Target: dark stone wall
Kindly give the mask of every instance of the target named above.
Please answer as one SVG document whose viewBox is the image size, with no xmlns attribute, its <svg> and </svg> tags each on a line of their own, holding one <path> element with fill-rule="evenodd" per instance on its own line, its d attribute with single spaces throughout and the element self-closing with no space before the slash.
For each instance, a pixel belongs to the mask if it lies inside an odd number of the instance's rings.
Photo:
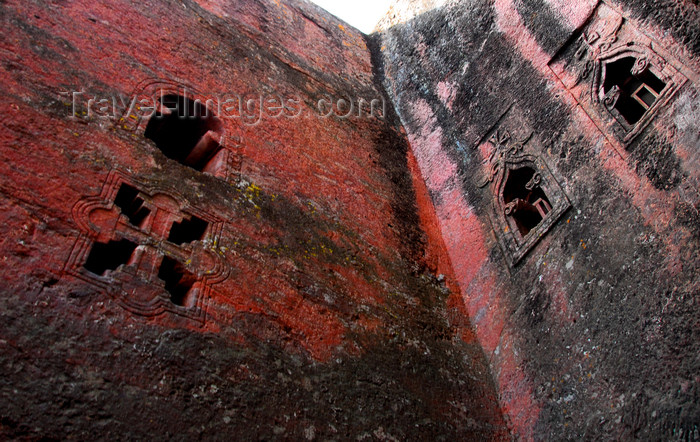
<svg viewBox="0 0 700 442">
<path fill-rule="evenodd" d="M 457 283 L 497 384 L 499 399 L 514 433 L 523 439 L 616 439 L 695 440 L 700 430 L 698 302 L 700 292 L 698 162 L 700 147 L 698 109 L 700 63 L 697 57 L 698 7 L 694 2 L 590 2 L 475 0 L 427 6 L 412 19 L 387 19 L 375 45 L 382 49 L 384 83 L 402 120 L 435 209 Z M 587 31 L 603 7 L 625 16 L 616 44 L 650 39 L 659 52 L 688 79 L 638 136 L 626 144 L 615 130 L 613 118 L 588 103 L 591 76 L 570 87 L 577 72 L 570 66 L 559 72 L 556 63 L 576 51 L 581 29 Z M 523 152 L 541 159 L 572 205 L 546 232 L 523 259 L 513 265 L 499 241 L 509 233 L 498 231 L 497 190 L 492 184 L 483 185 L 489 170 L 490 136 L 508 132 L 514 140 L 524 140 Z"/>
<path fill-rule="evenodd" d="M 381 34 L 366 36 L 303 1 L 163 0 L 140 5 L 118 0 L 98 2 L 72 1 L 0 1 L 1 101 L 5 114 L 0 124 L 0 253 L 0 436 L 11 439 L 65 438 L 424 439 L 528 439 L 697 439 L 700 417 L 698 316 L 700 219 L 698 6 L 693 1 L 621 2 L 496 0 L 396 2 Z M 586 57 L 576 56 L 583 35 L 617 26 L 616 16 L 624 17 L 615 43 L 649 44 L 683 82 L 632 140 L 592 98 Z M 188 92 L 202 101 L 242 96 L 244 109 L 234 116 L 218 114 L 221 151 L 203 173 L 169 158 L 145 134 L 149 119 L 129 107 L 131 97 L 143 98 L 159 88 Z M 545 180 L 562 195 L 549 194 L 558 214 L 539 226 L 523 258 L 515 257 L 499 206 L 493 135 L 516 154 L 535 158 Z M 85 268 L 94 244 L 124 237 L 140 246 L 123 266 L 99 276 Z M 120 183 L 137 188 L 152 214 L 138 227 L 115 202 Z M 202 238 L 176 245 L 168 231 L 192 215 L 209 221 Z M 340 100 L 385 102 L 380 111 L 348 114 Z M 196 278 L 187 302 L 169 296 L 166 284 L 184 284 Z M 167 256 L 186 277 L 173 283 L 161 266 Z M 101 98 L 118 99 L 100 111 Z"/>
<path fill-rule="evenodd" d="M 5 114 L 0 122 L 0 437 L 10 439 L 359 439 L 504 439 L 508 435 L 488 366 L 458 295 L 437 275 L 449 273 L 449 261 L 440 240 L 436 219 L 401 125 L 389 104 L 383 112 L 340 118 L 339 99 L 387 101 L 362 34 L 303 1 L 23 1 L 0 1 L 0 78 L 0 103 Z M 147 118 L 138 112 L 126 112 L 130 99 L 167 87 L 203 100 L 243 94 L 247 113 L 221 118 L 221 143 L 228 156 L 205 174 L 169 158 L 146 135 Z M 99 276 L 84 268 L 93 244 L 123 237 L 138 244 L 129 261 Z M 132 210 L 125 202 L 117 209 L 115 182 L 133 186 L 151 206 L 143 224 L 119 214 Z M 181 216 L 211 220 L 201 239 L 176 245 L 167 232 Z M 191 276 L 172 282 L 168 272 L 185 272 L 196 275 L 197 304 L 171 302 L 163 278 L 180 288 Z M 294 99 L 280 117 L 273 108 L 260 118 L 261 96 Z M 334 99 L 336 116 L 326 117 L 317 104 L 323 99 Z M 117 97 L 118 113 L 88 101 Z M 179 263 L 163 274 L 161 262 L 165 257 Z"/>
</svg>

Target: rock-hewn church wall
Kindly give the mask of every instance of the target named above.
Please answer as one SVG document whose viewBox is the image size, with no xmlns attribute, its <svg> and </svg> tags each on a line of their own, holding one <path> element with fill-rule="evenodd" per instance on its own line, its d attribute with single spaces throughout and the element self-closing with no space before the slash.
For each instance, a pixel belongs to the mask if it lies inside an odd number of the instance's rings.
<svg viewBox="0 0 700 442">
<path fill-rule="evenodd" d="M 223 439 L 353 439 L 359 437 L 413 439 L 501 438 L 507 434 L 488 367 L 459 298 L 438 275 L 447 272 L 447 256 L 439 245 L 437 223 L 399 123 L 376 77 L 364 36 L 305 1 L 20 1 L 0 1 L 1 120 L 0 139 L 0 259 L 0 435 L 10 438 Z"/>
<path fill-rule="evenodd" d="M 698 300 L 699 289 L 700 190 L 700 50 L 698 43 L 700 16 L 696 2 L 667 0 L 654 2 L 476 0 L 439 2 L 398 2 L 386 18 L 375 46 L 382 49 L 379 69 L 403 123 L 435 209 L 453 273 L 493 373 L 503 410 L 515 434 L 524 438 L 564 439 L 637 438 L 694 440 L 700 430 Z"/>
</svg>

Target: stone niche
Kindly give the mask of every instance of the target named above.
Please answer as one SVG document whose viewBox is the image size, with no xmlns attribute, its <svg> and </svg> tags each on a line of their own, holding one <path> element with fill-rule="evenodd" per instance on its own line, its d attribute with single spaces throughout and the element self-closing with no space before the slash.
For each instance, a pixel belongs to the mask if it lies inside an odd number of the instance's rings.
<svg viewBox="0 0 700 442">
<path fill-rule="evenodd" d="M 490 189 L 491 207 L 489 217 L 496 237 L 506 259 L 511 267 L 516 266 L 536 245 L 540 241 L 571 206 L 569 199 L 539 153 L 541 149 L 533 131 L 521 134 L 514 124 L 502 124 L 492 130 L 478 147 L 483 163 L 482 169 L 483 177 L 478 186 Z"/>
<path fill-rule="evenodd" d="M 135 179 L 127 173 L 115 170 L 111 172 L 100 194 L 80 199 L 73 208 L 73 218 L 81 230 L 66 266 L 66 272 L 104 290 L 121 306 L 132 313 L 143 316 L 155 316 L 168 313 L 191 319 L 204 324 L 207 300 L 213 285 L 227 279 L 229 267 L 221 257 L 218 245 L 224 222 L 200 207 L 193 206 L 175 189 Z"/>
<path fill-rule="evenodd" d="M 689 80 L 683 73 L 687 68 L 610 5 L 602 1 L 581 31 L 550 62 L 549 67 L 571 93 L 590 117 L 624 149 L 653 121 L 659 117 L 680 88 Z"/>
<path fill-rule="evenodd" d="M 241 136 L 230 132 L 234 125 L 229 124 L 230 119 L 222 118 L 217 113 L 221 108 L 220 97 L 203 93 L 191 85 L 182 82 L 159 79 L 146 79 L 135 86 L 133 93 L 129 96 L 133 101 L 118 121 L 116 129 L 130 134 L 137 138 L 144 138 L 150 141 L 163 155 L 171 160 L 191 169 L 214 176 L 227 182 L 234 183 L 239 182 L 242 159 Z"/>
</svg>

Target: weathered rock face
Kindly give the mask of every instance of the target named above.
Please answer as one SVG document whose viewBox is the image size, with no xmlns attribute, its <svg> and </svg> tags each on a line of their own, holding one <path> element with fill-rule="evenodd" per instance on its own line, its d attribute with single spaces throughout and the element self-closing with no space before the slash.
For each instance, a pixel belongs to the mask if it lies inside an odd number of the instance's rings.
<svg viewBox="0 0 700 442">
<path fill-rule="evenodd" d="M 449 261 L 439 236 L 438 222 L 405 136 L 375 74 L 364 36 L 306 3 L 293 1 L 21 1 L 0 1 L 2 78 L 1 225 L 2 277 L 0 281 L 0 435 L 9 438 L 218 438 L 341 439 L 361 437 L 409 439 L 505 438 L 508 434 L 485 358 L 471 328 L 461 297 L 436 275 L 449 273 Z M 355 109 L 348 115 L 347 100 L 352 100 Z"/>
<path fill-rule="evenodd" d="M 339 439 L 507 439 L 509 430 L 519 439 L 610 438 L 694 439 L 700 430 L 698 336 L 700 169 L 698 7 L 693 1 L 619 2 L 400 0 L 382 23 L 384 32 L 367 37 L 303 1 L 161 0 L 138 5 L 122 1 L 0 1 L 3 120 L 1 126 L 2 278 L 0 282 L 0 434 L 8 439 L 45 437 Z"/>
<path fill-rule="evenodd" d="M 478 0 L 453 2 L 424 11 L 407 21 L 388 18 L 375 46 L 382 47 L 380 71 L 407 132 L 420 171 L 426 183 L 458 285 L 496 381 L 501 404 L 515 434 L 527 439 L 698 439 L 699 424 L 700 322 L 698 314 L 700 217 L 700 184 L 699 13 L 697 2 L 679 1 L 638 2 Z"/>
</svg>

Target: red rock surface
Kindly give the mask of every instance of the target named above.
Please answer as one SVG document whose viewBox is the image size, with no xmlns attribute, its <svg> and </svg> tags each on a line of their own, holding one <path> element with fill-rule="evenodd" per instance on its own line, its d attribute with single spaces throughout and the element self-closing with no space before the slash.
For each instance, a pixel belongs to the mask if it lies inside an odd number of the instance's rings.
<svg viewBox="0 0 700 442">
<path fill-rule="evenodd" d="M 513 433 L 523 439 L 696 439 L 700 417 L 698 390 L 698 280 L 699 173 L 700 131 L 698 127 L 698 8 L 694 2 L 674 1 L 567 2 L 498 0 L 454 3 L 403 1 L 386 19 L 376 46 L 381 47 L 386 89 L 393 96 L 436 213 L 438 227 L 469 317 L 490 365 L 499 393 L 499 400 Z M 506 248 L 509 229 L 498 229 L 505 212 L 497 209 L 503 189 L 484 179 L 520 154 L 537 159 L 570 202 L 571 208 L 552 220 L 551 227 L 533 231 L 536 241 L 521 260 Z M 611 113 L 592 101 L 595 51 L 605 51 L 605 41 L 613 48 L 639 48 L 645 54 L 658 53 L 649 63 L 665 81 L 670 98 L 657 107 L 632 140 Z M 580 52 L 583 35 L 592 42 L 590 52 Z M 499 147 L 490 140 L 510 133 L 511 138 Z M 682 75 L 660 75 L 669 66 Z M 395 11 L 420 11 L 410 16 Z M 673 82 L 683 85 L 673 93 Z"/>
<path fill-rule="evenodd" d="M 1 124 L 2 259 L 0 341 L 0 434 L 9 438 L 308 438 L 504 438 L 507 432 L 483 355 L 459 301 L 438 275 L 450 272 L 433 212 L 398 120 L 377 81 L 364 35 L 307 3 L 268 1 L 152 1 L 140 3 L 112 1 L 2 1 L 0 106 L 6 112 Z M 147 98 L 159 88 L 201 99 L 223 100 L 237 94 L 254 101 L 248 115 L 218 113 L 220 124 L 209 127 L 229 157 L 215 157 L 203 173 L 166 156 L 147 135 L 148 118 L 126 110 L 132 97 Z M 318 101 L 346 99 L 386 102 L 383 114 L 321 117 Z M 260 97 L 284 99 L 289 108 L 279 117 L 279 102 L 263 102 L 266 114 L 260 118 Z M 193 234 L 194 217 L 207 224 L 204 233 Z M 186 132 L 168 135 L 176 141 L 185 143 Z M 175 236 L 176 222 L 191 226 Z M 129 249 L 108 249 L 111 240 Z M 105 107 L 114 96 L 118 112 Z"/>
<path fill-rule="evenodd" d="M 698 108 L 698 7 L 686 0 L 592 2 L 484 0 L 465 2 L 399 0 L 382 24 L 383 32 L 367 37 L 307 2 L 293 0 L 73 1 L 0 0 L 0 105 L 5 113 L 0 124 L 0 252 L 0 433 L 4 438 L 231 439 L 531 440 L 647 438 L 693 440 L 698 432 L 698 329 L 700 191 Z M 652 55 L 650 63 L 669 88 L 641 124 L 624 125 L 591 94 L 607 41 Z M 524 187 L 544 192 L 548 214 L 532 228 L 512 223 L 503 208 L 514 165 L 535 167 L 537 175 Z M 154 95 L 166 104 L 214 110 L 215 117 L 184 119 L 147 116 Z"/>
</svg>

